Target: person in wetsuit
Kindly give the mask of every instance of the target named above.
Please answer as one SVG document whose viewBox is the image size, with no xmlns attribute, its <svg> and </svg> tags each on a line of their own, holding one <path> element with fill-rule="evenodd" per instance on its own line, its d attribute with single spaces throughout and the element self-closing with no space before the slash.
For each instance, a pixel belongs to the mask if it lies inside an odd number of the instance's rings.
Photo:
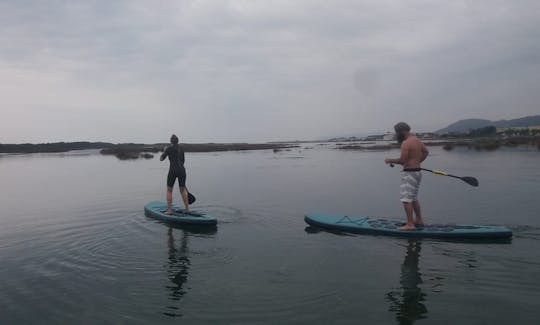
<svg viewBox="0 0 540 325">
<path fill-rule="evenodd" d="M 179 140 L 177 136 L 173 134 L 170 139 L 171 145 L 166 147 L 160 158 L 161 161 L 168 157 L 170 162 L 170 166 L 167 179 L 167 202 L 168 208 L 166 212 L 168 214 L 173 214 L 172 205 L 172 194 L 174 184 L 177 178 L 178 180 L 181 197 L 183 201 L 185 209 L 185 212 L 189 212 L 188 191 L 186 187 L 186 172 L 184 167 L 185 157 L 183 149 L 179 146 Z"/>
</svg>

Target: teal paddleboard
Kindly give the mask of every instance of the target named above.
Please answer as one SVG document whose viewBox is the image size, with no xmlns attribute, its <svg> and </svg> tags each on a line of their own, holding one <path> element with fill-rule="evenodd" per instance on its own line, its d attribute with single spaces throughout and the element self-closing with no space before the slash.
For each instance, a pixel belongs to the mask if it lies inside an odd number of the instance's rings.
<svg viewBox="0 0 540 325">
<path fill-rule="evenodd" d="M 405 224 L 403 221 L 389 220 L 369 217 L 337 215 L 326 214 L 322 213 L 312 213 L 305 216 L 305 220 L 309 225 L 327 229 L 347 232 L 406 237 L 425 238 L 442 238 L 465 239 L 477 239 L 488 238 L 492 239 L 505 238 L 511 238 L 512 232 L 509 228 L 502 226 L 461 225 L 451 224 L 427 224 L 414 230 L 399 230 L 398 228 Z"/>
<path fill-rule="evenodd" d="M 216 226 L 217 220 L 215 217 L 205 214 L 194 212 L 188 213 L 184 213 L 181 208 L 173 205 L 173 214 L 169 215 L 165 213 L 167 210 L 167 205 L 165 202 L 156 201 L 148 203 L 144 208 L 146 216 L 162 221 L 176 224 L 193 225 Z"/>
</svg>

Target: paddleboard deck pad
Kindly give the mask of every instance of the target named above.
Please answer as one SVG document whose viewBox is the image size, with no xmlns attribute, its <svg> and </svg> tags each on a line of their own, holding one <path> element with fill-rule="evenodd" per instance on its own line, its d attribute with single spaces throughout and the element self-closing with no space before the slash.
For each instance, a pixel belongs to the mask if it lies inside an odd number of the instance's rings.
<svg viewBox="0 0 540 325">
<path fill-rule="evenodd" d="M 510 238 L 513 232 L 508 228 L 503 226 L 460 225 L 452 224 L 427 224 L 423 226 L 419 226 L 414 230 L 399 230 L 398 228 L 406 224 L 402 221 L 391 220 L 368 217 L 358 217 L 339 215 L 333 215 L 321 213 L 312 213 L 305 216 L 305 220 L 309 225 L 332 230 L 336 230 L 345 232 L 360 233 L 406 237 L 423 238 L 444 238 L 457 239 Z"/>
<path fill-rule="evenodd" d="M 178 207 L 173 205 L 173 214 L 169 215 L 165 213 L 167 210 L 167 205 L 165 202 L 155 201 L 149 203 L 145 205 L 144 209 L 147 216 L 161 221 L 173 223 L 178 224 L 193 225 L 215 226 L 218 220 L 214 217 L 203 213 L 192 212 L 188 213 L 184 213 L 182 209 Z"/>
</svg>

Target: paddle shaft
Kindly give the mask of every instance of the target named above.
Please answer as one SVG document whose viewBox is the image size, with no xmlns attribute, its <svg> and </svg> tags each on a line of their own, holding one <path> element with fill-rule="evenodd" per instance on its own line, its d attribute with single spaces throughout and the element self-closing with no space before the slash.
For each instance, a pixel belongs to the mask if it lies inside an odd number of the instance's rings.
<svg viewBox="0 0 540 325">
<path fill-rule="evenodd" d="M 454 178 L 460 179 L 468 184 L 472 186 L 476 187 L 480 184 L 476 178 L 467 176 L 465 177 L 460 177 L 455 175 L 449 174 L 443 171 L 427 169 L 425 168 L 419 168 L 422 170 L 430 172 L 437 175 L 446 176 Z M 390 167 L 394 167 L 394 166 L 393 162 L 392 164 L 391 162 Z"/>
<path fill-rule="evenodd" d="M 461 179 L 463 178 L 458 176 L 452 175 L 442 171 L 434 170 L 423 168 L 420 169 L 426 171 L 433 173 L 434 174 L 445 176 Z"/>
</svg>

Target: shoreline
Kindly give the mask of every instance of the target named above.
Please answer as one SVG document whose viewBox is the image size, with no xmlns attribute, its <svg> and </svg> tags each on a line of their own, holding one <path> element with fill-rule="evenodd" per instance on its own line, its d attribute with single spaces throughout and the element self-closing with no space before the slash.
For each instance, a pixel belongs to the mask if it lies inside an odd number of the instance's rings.
<svg viewBox="0 0 540 325">
<path fill-rule="evenodd" d="M 78 142 L 63 142 L 32 144 L 28 143 L 20 144 L 0 144 L 0 153 L 7 154 L 22 154 L 45 153 L 62 153 L 81 150 L 98 149 L 102 155 L 112 155 L 122 160 L 143 158 L 148 159 L 153 158 L 153 154 L 162 152 L 168 143 L 147 144 L 127 143 L 116 144 L 104 142 L 92 142 L 80 141 Z M 212 152 L 235 151 L 269 150 L 273 150 L 277 151 L 286 149 L 299 147 L 298 144 L 294 144 L 285 142 L 279 143 L 212 143 L 190 144 L 181 144 L 186 152 Z"/>
<path fill-rule="evenodd" d="M 424 144 L 429 147 L 438 146 L 442 146 L 444 150 L 451 151 L 457 147 L 466 147 L 470 150 L 483 151 L 493 151 L 503 147 L 531 146 L 536 147 L 540 152 L 540 137 L 536 136 L 523 136 L 525 137 L 493 138 L 469 138 L 459 139 L 443 140 L 425 141 Z M 336 149 L 341 150 L 356 150 L 375 151 L 395 149 L 401 148 L 397 142 L 391 142 L 387 144 L 364 145 L 366 144 L 338 144 Z"/>
<path fill-rule="evenodd" d="M 97 149 L 103 155 L 112 155 L 122 160 L 139 159 L 137 158 L 151 159 L 156 154 L 162 152 L 168 143 L 145 144 L 135 143 L 126 143 L 116 144 L 105 142 L 93 142 L 80 141 L 76 142 L 64 142 L 33 144 L 28 143 L 20 144 L 0 144 L 0 153 L 5 154 L 59 153 L 82 150 Z M 540 152 L 540 136 L 517 136 L 515 137 L 495 137 L 424 140 L 425 145 L 429 147 L 439 146 L 448 151 L 465 147 L 470 150 L 483 151 L 493 151 L 505 147 L 529 146 L 536 147 Z M 272 150 L 276 152 L 299 147 L 301 143 L 313 143 L 313 141 L 303 142 L 294 141 L 290 142 L 244 143 L 193 143 L 181 144 L 186 152 L 214 152 L 237 151 Z M 340 150 L 381 151 L 395 149 L 399 149 L 399 144 L 393 140 L 386 143 L 364 141 L 339 143 L 324 141 L 317 141 L 318 143 L 335 144 L 334 149 Z"/>
</svg>

